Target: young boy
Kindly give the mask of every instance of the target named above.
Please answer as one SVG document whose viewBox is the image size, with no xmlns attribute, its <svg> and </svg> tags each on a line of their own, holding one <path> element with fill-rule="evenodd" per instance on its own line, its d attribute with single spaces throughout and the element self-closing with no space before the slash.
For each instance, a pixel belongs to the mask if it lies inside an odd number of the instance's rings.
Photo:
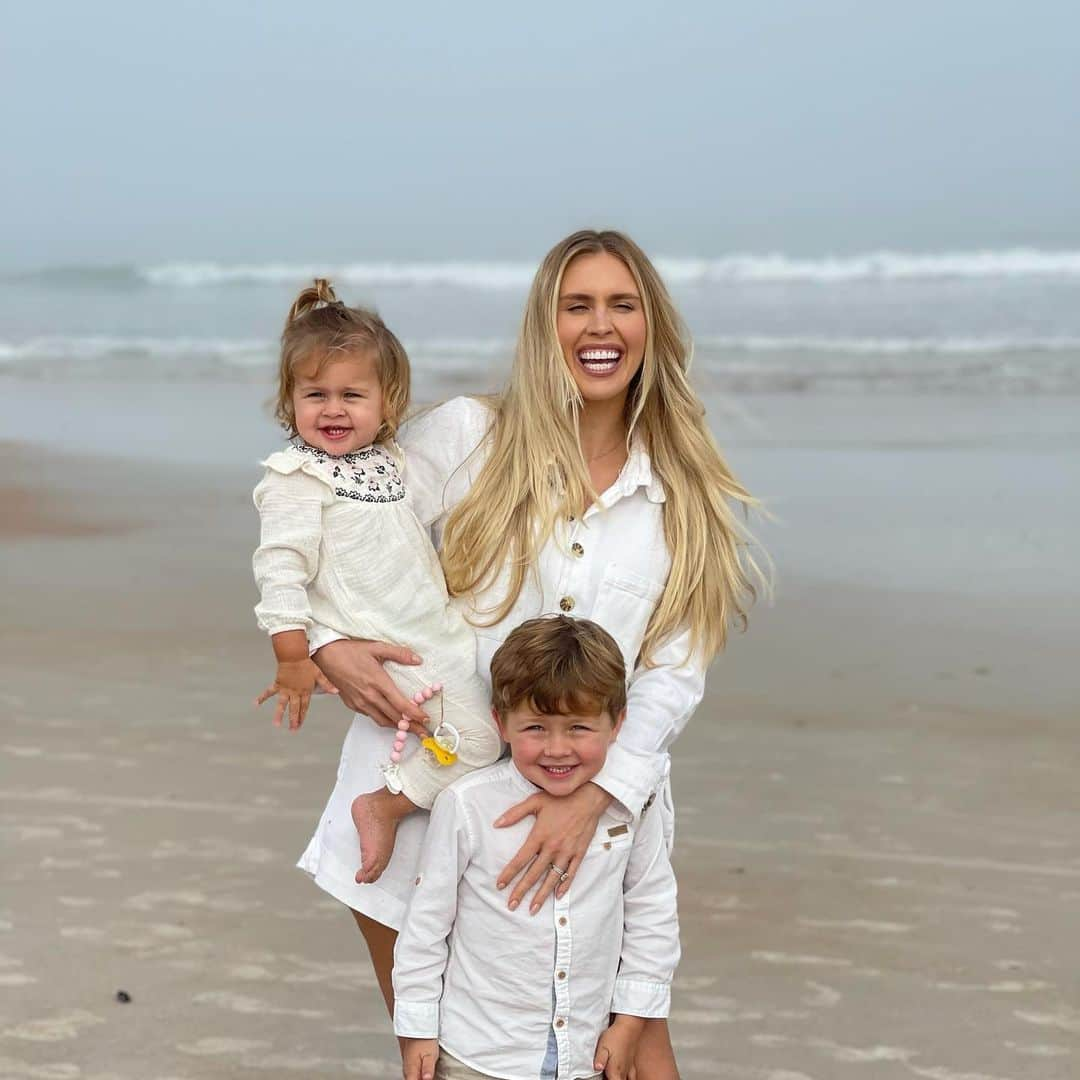
<svg viewBox="0 0 1080 1080">
<path fill-rule="evenodd" d="M 499 873 L 525 840 L 532 821 L 497 830 L 492 823 L 511 805 L 540 790 L 558 798 L 571 794 L 599 772 L 626 713 L 625 669 L 619 648 L 608 633 L 592 622 L 557 616 L 526 621 L 510 634 L 491 660 L 493 714 L 512 757 L 457 781 L 436 799 L 405 924 L 396 943 L 394 1031 L 401 1037 L 405 1080 L 485 1078 L 545 1080 L 628 1076 L 645 1019 L 668 1016 L 670 985 L 679 954 L 675 883 L 657 812 L 644 812 L 639 822 L 616 802 L 604 813 L 569 893 L 559 900 L 553 892 L 532 918 L 524 906 L 512 912 L 495 884 Z"/>
</svg>

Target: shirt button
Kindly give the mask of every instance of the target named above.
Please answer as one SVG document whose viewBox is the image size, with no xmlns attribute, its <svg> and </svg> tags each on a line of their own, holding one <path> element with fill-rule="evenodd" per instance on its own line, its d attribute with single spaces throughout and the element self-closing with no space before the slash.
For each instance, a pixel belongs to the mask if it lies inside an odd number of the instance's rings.
<svg viewBox="0 0 1080 1080">
<path fill-rule="evenodd" d="M 565 1020 L 562 1018 L 558 1018 L 555 1022 L 555 1027 L 559 1029 L 563 1028 L 565 1025 Z"/>
<path fill-rule="evenodd" d="M 611 842 L 604 842 L 603 846 L 604 850 L 610 850 L 612 845 L 611 846 Z"/>
<path fill-rule="evenodd" d="M 571 551 L 576 557 L 581 558 L 584 554 L 584 547 L 578 542 L 574 542 L 571 546 Z"/>
<path fill-rule="evenodd" d="M 567 923 L 567 918 L 564 916 L 559 918 L 559 925 L 564 927 Z"/>
<path fill-rule="evenodd" d="M 558 979 L 563 980 L 566 978 L 566 971 L 559 971 L 557 974 Z"/>
<path fill-rule="evenodd" d="M 567 596 L 560 599 L 559 604 L 560 609 L 564 612 L 570 612 L 575 606 L 574 598 Z"/>
</svg>

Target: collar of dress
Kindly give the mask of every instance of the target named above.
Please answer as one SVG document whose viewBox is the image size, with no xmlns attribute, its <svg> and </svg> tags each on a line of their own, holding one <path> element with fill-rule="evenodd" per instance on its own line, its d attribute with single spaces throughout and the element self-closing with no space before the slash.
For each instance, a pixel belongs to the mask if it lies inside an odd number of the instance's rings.
<svg viewBox="0 0 1080 1080">
<path fill-rule="evenodd" d="M 659 504 L 666 502 L 666 494 L 662 483 L 652 470 L 651 459 L 640 436 L 635 434 L 632 438 L 627 460 L 614 483 L 601 497 L 601 503 L 606 509 L 620 499 L 634 494 L 640 488 L 644 488 L 646 496 L 650 502 Z"/>
<path fill-rule="evenodd" d="M 342 462 L 352 465 L 360 464 L 375 457 L 380 457 L 386 454 L 375 444 L 371 444 L 356 451 L 338 455 L 333 455 L 323 450 L 308 444 L 296 436 L 289 444 L 290 448 L 299 453 L 321 463 L 334 462 Z"/>
</svg>

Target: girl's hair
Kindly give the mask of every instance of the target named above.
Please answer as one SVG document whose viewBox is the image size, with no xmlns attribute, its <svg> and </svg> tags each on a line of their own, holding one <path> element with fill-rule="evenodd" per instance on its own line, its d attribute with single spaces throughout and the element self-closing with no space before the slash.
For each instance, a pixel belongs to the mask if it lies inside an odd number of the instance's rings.
<svg viewBox="0 0 1080 1080">
<path fill-rule="evenodd" d="M 316 374 L 329 362 L 361 354 L 373 355 L 383 399 L 383 421 L 376 435 L 376 441 L 393 439 L 409 403 L 410 391 L 410 374 L 407 354 L 399 341 L 373 310 L 347 306 L 339 301 L 329 280 L 315 279 L 314 284 L 301 291 L 292 305 L 282 334 L 278 392 L 275 404 L 275 417 L 291 436 L 296 435 L 293 395 L 297 367 L 313 359 L 317 362 Z"/>
<path fill-rule="evenodd" d="M 506 593 L 495 607 L 479 615 L 493 624 L 505 617 L 518 598 L 526 574 L 558 523 L 570 516 L 580 517 L 596 497 L 580 442 L 578 420 L 583 401 L 559 346 L 556 325 L 560 288 L 566 266 L 579 255 L 606 252 L 620 259 L 633 275 L 642 299 L 647 331 L 644 361 L 630 387 L 626 404 L 627 437 L 639 436 L 666 493 L 662 516 L 671 565 L 664 592 L 649 622 L 641 649 L 641 661 L 648 665 L 659 644 L 686 625 L 691 631 L 691 650 L 708 660 L 724 647 L 729 622 L 745 626 L 748 607 L 767 581 L 750 550 L 754 540 L 736 514 L 734 503 L 745 512 L 758 503 L 731 473 L 707 427 L 702 403 L 686 377 L 691 359 L 690 341 L 664 284 L 648 258 L 634 242 L 620 232 L 584 230 L 565 238 L 546 255 L 533 281 L 518 338 L 510 383 L 503 394 L 493 400 L 494 420 L 485 445 L 489 454 L 471 489 L 450 515 L 443 538 L 442 561 L 451 594 L 474 594 L 495 584 L 507 565 Z"/>
</svg>

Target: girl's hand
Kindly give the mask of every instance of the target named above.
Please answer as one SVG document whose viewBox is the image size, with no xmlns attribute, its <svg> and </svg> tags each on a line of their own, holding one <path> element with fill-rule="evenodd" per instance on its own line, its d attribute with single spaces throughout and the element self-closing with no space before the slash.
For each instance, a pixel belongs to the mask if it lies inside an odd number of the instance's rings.
<svg viewBox="0 0 1080 1080">
<path fill-rule="evenodd" d="M 433 1080 L 435 1073 L 435 1066 L 439 1056 L 438 1040 L 430 1039 L 401 1038 L 403 1073 L 404 1080 Z"/>
<path fill-rule="evenodd" d="M 342 639 L 330 643 L 317 650 L 313 660 L 338 688 L 342 701 L 352 710 L 368 716 L 379 726 L 395 727 L 403 716 L 410 721 L 410 730 L 422 738 L 429 736 L 426 714 L 420 707 L 402 694 L 381 665 L 388 660 L 404 665 L 421 664 L 421 658 L 407 648 L 376 641 Z"/>
<path fill-rule="evenodd" d="M 276 694 L 278 698 L 273 719 L 275 726 L 281 726 L 286 712 L 289 717 L 289 730 L 298 730 L 305 718 L 313 691 L 317 688 L 326 693 L 336 694 L 337 690 L 310 659 L 291 661 L 279 661 L 274 682 L 260 694 L 255 703 L 257 707 Z"/>
<path fill-rule="evenodd" d="M 535 814 L 536 821 L 524 844 L 499 875 L 496 886 L 502 890 L 521 873 L 507 904 L 511 910 L 516 909 L 522 898 L 540 882 L 530 904 L 530 915 L 537 912 L 553 889 L 560 898 L 568 891 L 582 859 L 595 833 L 600 816 L 612 800 L 612 796 L 590 781 L 570 795 L 558 797 L 540 791 L 510 808 L 493 823 L 497 827 L 507 827 Z M 550 868 L 554 865 L 567 873 L 564 881 Z"/>
</svg>

